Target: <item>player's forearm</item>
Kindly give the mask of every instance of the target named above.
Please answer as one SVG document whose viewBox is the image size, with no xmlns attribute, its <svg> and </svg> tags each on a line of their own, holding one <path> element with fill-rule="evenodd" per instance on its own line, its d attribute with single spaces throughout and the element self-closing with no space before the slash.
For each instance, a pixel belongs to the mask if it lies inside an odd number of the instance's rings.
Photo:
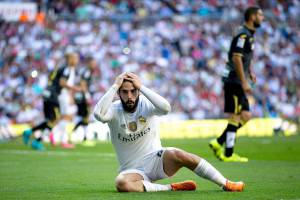
<svg viewBox="0 0 300 200">
<path fill-rule="evenodd" d="M 70 89 L 70 87 L 67 83 L 67 81 L 63 78 L 62 77 L 59 81 L 60 86 L 63 88 Z"/>
<path fill-rule="evenodd" d="M 239 56 L 233 56 L 233 61 L 237 75 L 242 83 L 247 81 L 246 80 L 245 74 L 243 68 L 242 58 Z"/>
<path fill-rule="evenodd" d="M 68 85 L 67 81 L 64 79 L 60 79 L 60 82 L 59 83 L 62 88 L 66 88 L 66 89 L 74 91 L 79 90 L 79 89 L 74 86 L 70 85 Z"/>
<path fill-rule="evenodd" d="M 249 74 L 253 73 L 253 67 L 251 62 L 250 61 L 249 69 L 248 70 Z"/>
<path fill-rule="evenodd" d="M 171 111 L 171 107 L 168 101 L 164 98 L 153 91 L 144 86 L 143 85 L 140 89 L 140 90 L 145 97 L 153 104 L 156 108 L 165 113 L 167 113 Z"/>
<path fill-rule="evenodd" d="M 114 97 L 118 89 L 119 88 L 115 85 L 113 85 L 103 96 L 98 102 L 95 107 L 94 112 L 93 112 L 96 119 L 100 121 L 104 122 L 108 121 L 110 116 L 107 115 L 109 109 L 112 104 Z"/>
</svg>

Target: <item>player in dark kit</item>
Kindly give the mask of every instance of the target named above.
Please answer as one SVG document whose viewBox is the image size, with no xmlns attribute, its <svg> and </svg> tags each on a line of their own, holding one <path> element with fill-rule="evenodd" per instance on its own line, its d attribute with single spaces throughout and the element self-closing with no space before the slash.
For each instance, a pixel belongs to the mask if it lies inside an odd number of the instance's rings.
<svg viewBox="0 0 300 200">
<path fill-rule="evenodd" d="M 30 137 L 35 131 L 48 129 L 51 131 L 54 126 L 57 122 L 60 117 L 60 109 L 58 99 L 58 97 L 63 87 L 71 90 L 75 92 L 81 91 L 81 87 L 73 86 L 68 85 L 67 80 L 69 78 L 71 70 L 69 67 L 62 67 L 56 69 L 50 73 L 47 87 L 43 92 L 43 108 L 45 119 L 45 121 L 38 125 L 30 129 L 25 130 L 23 133 L 23 143 L 28 144 L 30 140 Z M 41 142 L 42 138 L 41 136 L 32 141 L 31 145 L 33 149 L 40 150 L 44 150 L 45 148 Z M 68 55 L 71 56 L 73 55 Z"/>
<path fill-rule="evenodd" d="M 83 70 L 79 72 L 80 76 L 80 85 L 82 89 L 83 87 L 83 91 L 75 93 L 74 99 L 77 106 L 77 114 L 81 119 L 75 126 L 73 130 L 74 132 L 79 126 L 83 126 L 84 132 L 83 144 L 86 146 L 93 146 L 96 144 L 95 143 L 91 141 L 87 141 L 87 129 L 90 111 L 89 107 L 91 96 L 89 92 L 89 88 L 91 81 L 93 72 L 97 66 L 96 60 L 92 57 L 87 57 L 86 61 L 87 65 L 87 67 L 81 69 Z"/>
<path fill-rule="evenodd" d="M 256 81 L 256 77 L 252 70 L 251 63 L 254 47 L 254 35 L 255 31 L 261 24 L 264 18 L 262 10 L 258 7 L 249 7 L 245 12 L 244 16 L 245 18 L 245 23 L 238 31 L 233 38 L 228 55 L 227 67 L 223 77 L 224 86 L 225 106 L 224 112 L 229 114 L 228 124 L 221 136 L 210 141 L 209 145 L 220 160 L 227 162 L 247 162 L 248 158 L 239 156 L 239 155 L 233 152 L 237 130 L 244 125 L 248 121 L 249 121 L 252 115 L 249 109 L 249 103 L 246 94 L 253 92 L 248 81 L 250 79 L 254 84 Z M 225 152 L 222 146 L 225 142 Z"/>
</svg>

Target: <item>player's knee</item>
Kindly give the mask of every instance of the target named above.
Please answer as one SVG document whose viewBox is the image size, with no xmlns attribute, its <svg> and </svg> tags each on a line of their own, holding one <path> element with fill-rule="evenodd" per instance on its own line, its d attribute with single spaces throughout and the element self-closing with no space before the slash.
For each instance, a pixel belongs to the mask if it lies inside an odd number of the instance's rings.
<svg viewBox="0 0 300 200">
<path fill-rule="evenodd" d="M 117 177 L 115 182 L 116 188 L 118 192 L 130 192 L 129 185 L 130 184 L 129 181 L 122 177 Z"/>
<path fill-rule="evenodd" d="M 179 164 L 182 165 L 190 161 L 189 155 L 185 152 L 181 150 L 177 150 L 177 149 L 175 150 L 171 150 L 172 152 L 174 161 Z"/>
<path fill-rule="evenodd" d="M 252 115 L 250 112 L 242 112 L 241 115 L 241 119 L 243 123 L 245 123 L 249 121 L 251 119 Z"/>
<path fill-rule="evenodd" d="M 229 117 L 229 121 L 236 123 L 239 123 L 241 119 L 241 116 L 237 114 L 231 114 Z"/>
</svg>

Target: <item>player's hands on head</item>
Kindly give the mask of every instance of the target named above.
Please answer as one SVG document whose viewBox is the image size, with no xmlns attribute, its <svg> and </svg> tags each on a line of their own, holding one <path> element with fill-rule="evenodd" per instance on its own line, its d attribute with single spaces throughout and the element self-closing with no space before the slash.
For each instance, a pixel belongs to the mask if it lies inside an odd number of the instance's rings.
<svg viewBox="0 0 300 200">
<path fill-rule="evenodd" d="M 124 79 L 126 76 L 126 72 L 125 72 L 121 74 L 115 79 L 115 80 L 114 84 L 117 85 L 118 88 L 120 88 L 122 84 Z"/>
<path fill-rule="evenodd" d="M 131 72 L 127 72 L 126 75 L 125 79 L 130 81 L 132 82 L 134 87 L 139 90 L 140 90 L 142 84 L 140 78 L 135 74 Z"/>
</svg>

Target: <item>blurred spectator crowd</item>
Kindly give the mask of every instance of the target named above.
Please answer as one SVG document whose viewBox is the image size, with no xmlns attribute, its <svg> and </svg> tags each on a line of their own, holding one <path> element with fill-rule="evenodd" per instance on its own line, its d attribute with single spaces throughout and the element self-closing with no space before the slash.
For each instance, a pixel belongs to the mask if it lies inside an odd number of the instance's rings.
<svg viewBox="0 0 300 200">
<path fill-rule="evenodd" d="M 45 21 L 41 23 L 31 22 L 9 22 L 1 21 L 0 30 L 0 123 L 16 123 L 31 122 L 43 116 L 42 109 L 41 93 L 47 82 L 49 72 L 64 63 L 64 53 L 71 51 L 79 51 L 81 60 L 88 56 L 92 56 L 97 60 L 98 66 L 90 89 L 93 95 L 94 105 L 111 85 L 117 75 L 124 71 L 132 71 L 140 76 L 143 83 L 168 99 L 172 106 L 172 112 L 170 116 L 177 119 L 191 119 L 220 118 L 224 117 L 223 108 L 223 94 L 221 76 L 227 60 L 227 55 L 233 32 L 243 22 L 243 10 L 250 5 L 259 5 L 263 8 L 266 18 L 262 26 L 256 33 L 254 58 L 253 64 L 257 77 L 257 84 L 253 85 L 254 93 L 250 98 L 251 108 L 255 117 L 278 117 L 296 118 L 300 116 L 300 4 L 299 0 L 288 0 L 284 1 L 274 0 L 257 1 L 235 0 L 209 0 L 205 1 L 179 0 L 170 1 L 166 0 L 130 0 L 66 1 L 60 0 L 56 1 L 37 1 L 39 9 L 46 13 Z"/>
</svg>

